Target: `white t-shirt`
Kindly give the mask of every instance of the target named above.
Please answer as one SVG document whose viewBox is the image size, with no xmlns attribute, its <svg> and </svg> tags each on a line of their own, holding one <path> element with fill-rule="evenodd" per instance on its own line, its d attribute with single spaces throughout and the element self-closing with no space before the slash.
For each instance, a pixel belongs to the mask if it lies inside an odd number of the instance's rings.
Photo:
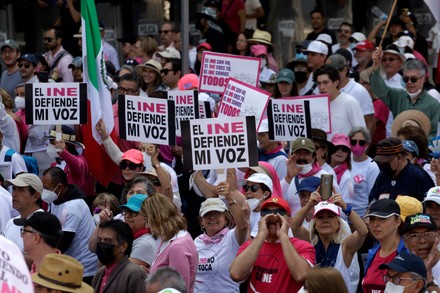
<svg viewBox="0 0 440 293">
<path fill-rule="evenodd" d="M 351 202 L 353 210 L 361 217 L 364 216 L 369 203 L 369 195 L 371 190 L 380 171 L 378 166 L 369 156 L 367 159 L 361 162 L 357 162 L 352 160 L 352 168 L 351 173 L 354 186 L 354 194 L 352 202 Z"/>
<path fill-rule="evenodd" d="M 22 252 L 24 247 L 20 229 L 23 226 L 18 226 L 13 223 L 14 218 L 20 218 L 20 216 L 16 216 L 18 217 L 12 218 L 6 223 L 6 225 L 4 233 L 5 237 L 14 242 L 20 249 Z M 43 209 L 39 209 L 35 211 L 30 215 L 27 218 L 31 217 L 33 213 L 38 212 L 44 212 L 44 210 Z"/>
<path fill-rule="evenodd" d="M 350 266 L 347 268 L 344 262 L 342 251 L 342 243 L 339 248 L 338 253 L 334 267 L 334 268 L 340 272 L 347 286 L 349 293 L 356 293 L 359 280 L 359 276 L 360 270 L 357 253 L 354 254 Z"/>
<path fill-rule="evenodd" d="M 335 178 L 336 176 L 336 174 L 333 169 L 328 163 L 325 163 L 320 167 L 328 173 L 334 176 Z"/>
<path fill-rule="evenodd" d="M 278 178 L 284 178 L 287 174 L 287 157 L 282 155 L 278 155 L 280 156 L 277 156 L 268 160 L 268 164 L 269 162 L 274 168 L 278 176 Z"/>
<path fill-rule="evenodd" d="M 429 52 L 429 64 L 433 64 L 431 65 L 435 68 L 437 68 L 439 49 L 440 51 L 440 24 L 438 23 L 437 23 L 429 30 L 427 39 L 425 39 L 429 42 L 432 42 L 432 48 Z"/>
<path fill-rule="evenodd" d="M 196 273 L 195 292 L 239 292 L 239 283 L 234 282 L 231 278 L 229 272 L 229 268 L 237 253 L 240 246 L 237 241 L 235 235 L 235 229 L 230 229 L 219 243 L 206 243 L 198 237 L 194 241 L 196 247 L 198 252 L 198 264 Z"/>
<path fill-rule="evenodd" d="M 173 168 L 162 162 L 160 162 L 160 166 L 165 169 L 170 176 L 170 183 L 172 188 L 173 194 L 173 202 L 180 211 L 181 208 L 181 204 L 182 206 L 180 195 L 178 183 L 177 175 Z"/>
<path fill-rule="evenodd" d="M 347 169 L 342 176 L 339 185 L 343 199 L 346 203 L 351 204 L 353 200 L 353 185 L 351 171 Z"/>
<path fill-rule="evenodd" d="M 14 119 L 8 114 L 7 114 L 4 106 L 3 103 L 0 103 L 0 130 L 3 134 L 3 145 L 13 149 L 13 150 L 20 151 L 20 139 L 18 130 L 17 125 Z"/>
<path fill-rule="evenodd" d="M 366 126 L 362 111 L 359 102 L 355 98 L 348 94 L 341 92 L 334 100 L 330 102 L 331 122 L 332 132 L 327 135 L 327 139 L 330 141 L 334 134 L 348 134 L 351 129 L 356 126 L 360 126 L 366 128 Z"/>
<path fill-rule="evenodd" d="M 132 251 L 130 255 L 130 259 L 131 258 L 137 259 L 146 263 L 151 266 L 156 254 L 158 246 L 158 242 L 157 241 L 152 234 L 148 233 L 141 236 L 133 241 Z"/>
<path fill-rule="evenodd" d="M 96 272 L 98 268 L 97 256 L 88 249 L 87 248 L 89 239 L 93 233 L 95 226 L 92 216 L 86 203 L 83 199 L 73 199 L 58 205 L 51 203 L 50 208 L 51 213 L 57 216 L 61 223 L 63 231 L 75 233 L 72 243 L 66 251 L 65 254 L 75 258 L 83 264 L 84 268 L 84 277 L 93 276 Z"/>
<path fill-rule="evenodd" d="M 246 15 L 250 15 L 254 13 L 254 12 L 257 8 L 261 7 L 261 4 L 259 0 L 246 0 L 245 5 L 245 9 Z M 256 30 L 257 28 L 257 19 L 255 18 L 246 18 L 245 24 L 245 28 L 248 29 Z"/>
<path fill-rule="evenodd" d="M 354 97 L 359 103 L 363 112 L 364 116 L 367 115 L 374 114 L 374 108 L 371 97 L 367 90 L 366 91 L 365 87 L 358 83 L 352 78 L 350 78 L 349 81 L 340 91 L 348 94 Z"/>
<path fill-rule="evenodd" d="M 0 185 L 0 234 L 3 235 L 5 231 L 7 222 L 11 219 L 12 202 L 12 198 L 10 194 L 2 187 Z"/>
<path fill-rule="evenodd" d="M 16 175 L 20 173 L 27 172 L 28 172 L 27 169 L 26 164 L 22 156 L 17 152 L 16 152 L 12 155 L 10 161 L 5 163 L 5 159 L 6 153 L 10 148 L 6 147 L 8 146 L 3 146 L 0 152 L 0 162 L 3 164 L 10 164 L 11 166 L 12 174 L 12 178 L 3 178 L 6 179 L 10 179 L 15 178 Z"/>
</svg>

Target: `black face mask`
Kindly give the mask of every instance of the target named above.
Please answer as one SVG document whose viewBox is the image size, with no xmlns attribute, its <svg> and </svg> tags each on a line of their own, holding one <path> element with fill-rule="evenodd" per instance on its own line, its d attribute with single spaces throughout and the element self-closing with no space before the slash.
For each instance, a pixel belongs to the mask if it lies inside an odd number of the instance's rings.
<svg viewBox="0 0 440 293">
<path fill-rule="evenodd" d="M 98 242 L 96 248 L 96 254 L 98 258 L 99 261 L 104 265 L 108 265 L 112 263 L 114 261 L 115 257 L 114 252 L 115 244 L 103 242 Z"/>
<path fill-rule="evenodd" d="M 297 71 L 299 72 L 295 72 L 295 78 L 297 83 L 302 83 L 306 81 L 307 81 L 307 73 L 305 72 Z"/>
</svg>

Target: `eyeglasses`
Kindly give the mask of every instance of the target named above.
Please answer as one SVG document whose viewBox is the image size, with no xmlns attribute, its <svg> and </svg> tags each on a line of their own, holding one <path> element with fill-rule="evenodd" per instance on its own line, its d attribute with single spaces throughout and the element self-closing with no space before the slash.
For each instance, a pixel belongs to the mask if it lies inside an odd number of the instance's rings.
<svg viewBox="0 0 440 293">
<path fill-rule="evenodd" d="M 341 151 L 346 153 L 350 152 L 350 149 L 348 147 L 344 146 L 336 146 L 335 148 L 335 152 L 341 150 Z"/>
<path fill-rule="evenodd" d="M 360 146 L 364 146 L 366 145 L 366 141 L 364 140 L 358 140 L 352 139 L 351 138 L 350 143 L 352 146 L 356 146 L 356 144 L 359 144 Z"/>
<path fill-rule="evenodd" d="M 123 209 L 122 211 L 122 215 L 124 216 L 129 215 L 131 217 L 135 217 L 139 215 L 139 212 L 137 212 L 127 209 Z"/>
<path fill-rule="evenodd" d="M 435 231 L 428 231 L 430 232 L 418 233 L 413 233 L 404 235 L 405 238 L 414 243 L 418 242 L 421 238 L 422 237 L 426 240 L 431 240 L 434 238 L 435 238 L 437 232 Z"/>
<path fill-rule="evenodd" d="M 27 230 L 23 227 L 21 228 L 20 229 L 21 235 L 25 234 L 23 233 L 25 232 L 32 233 L 36 233 L 36 232 L 31 230 Z"/>
<path fill-rule="evenodd" d="M 44 37 L 43 40 L 46 42 L 52 42 L 55 38 L 48 37 Z"/>
<path fill-rule="evenodd" d="M 23 67 L 27 69 L 32 65 L 28 63 L 18 63 L 18 67 L 21 68 Z"/>
<path fill-rule="evenodd" d="M 249 189 L 254 193 L 258 191 L 261 187 L 257 185 L 249 185 L 245 184 L 247 185 L 243 185 L 243 188 L 245 192 L 248 192 Z"/>
<path fill-rule="evenodd" d="M 276 209 L 272 210 L 266 209 L 265 210 L 261 210 L 261 212 L 260 212 L 262 217 L 263 217 L 269 214 L 278 214 L 282 216 L 286 215 L 288 213 L 285 210 L 281 209 Z"/>
<path fill-rule="evenodd" d="M 172 30 L 159 30 L 159 34 L 169 34 L 167 33 L 172 32 Z"/>
<path fill-rule="evenodd" d="M 390 276 L 387 274 L 386 273 L 383 277 L 383 281 L 386 283 L 390 281 L 390 279 L 392 283 L 396 285 L 400 285 L 401 281 L 404 280 L 409 280 L 416 281 L 419 279 L 408 278 L 397 276 Z"/>
<path fill-rule="evenodd" d="M 397 58 L 383 58 L 382 61 L 385 62 L 393 62 L 399 59 Z"/>
<path fill-rule="evenodd" d="M 121 87 L 118 87 L 118 94 L 121 95 L 133 95 L 137 94 L 138 91 L 133 89 L 129 89 Z"/>
<path fill-rule="evenodd" d="M 125 170 L 128 166 L 129 170 L 135 171 L 133 170 L 135 170 L 142 165 L 138 164 L 136 164 L 132 162 L 122 161 L 121 161 L 119 165 L 120 169 Z"/>
<path fill-rule="evenodd" d="M 422 76 L 418 77 L 412 76 L 413 77 L 404 76 L 402 79 L 404 83 L 408 83 L 408 81 L 411 81 L 411 83 L 415 83 L 420 79 L 424 77 Z"/>
<path fill-rule="evenodd" d="M 172 69 L 165 68 L 160 71 L 162 75 L 166 75 L 170 72 L 174 72 L 174 70 Z"/>
</svg>

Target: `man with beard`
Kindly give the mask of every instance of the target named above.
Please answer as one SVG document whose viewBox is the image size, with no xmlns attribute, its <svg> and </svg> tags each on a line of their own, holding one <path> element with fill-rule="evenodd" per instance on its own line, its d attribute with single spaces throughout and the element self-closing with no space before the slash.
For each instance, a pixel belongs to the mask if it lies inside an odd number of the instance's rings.
<svg viewBox="0 0 440 293">
<path fill-rule="evenodd" d="M 333 32 L 325 27 L 325 22 L 326 20 L 324 12 L 320 9 L 316 8 L 310 12 L 311 22 L 312 27 L 313 31 L 308 34 L 306 38 L 306 40 L 316 40 L 319 35 L 322 34 L 329 34 L 332 40 L 332 44 L 336 44 L 337 42 L 336 36 L 335 36 Z"/>
<path fill-rule="evenodd" d="M 20 69 L 20 74 L 23 80 L 23 82 L 28 83 L 34 83 L 39 82 L 38 78 L 36 74 L 36 66 L 38 62 L 37 58 L 32 54 L 24 54 L 24 55 L 17 59 L 18 65 Z"/>
<path fill-rule="evenodd" d="M 315 263 L 315 250 L 310 243 L 288 236 L 291 224 L 290 222 L 291 210 L 288 203 L 281 198 L 273 197 L 264 202 L 261 209 L 261 217 L 257 236 L 252 240 L 248 241 L 241 246 L 236 257 L 230 267 L 230 274 L 232 279 L 237 282 L 245 281 L 249 275 L 248 291 L 259 292 L 297 292 L 301 287 L 304 281 L 307 273 Z"/>
<path fill-rule="evenodd" d="M 67 67 L 73 62 L 73 57 L 63 48 L 62 43 L 61 33 L 59 27 L 52 27 L 44 31 L 44 40 L 45 48 L 48 50 L 45 54 L 46 59 L 47 59 L 50 66 L 50 77 L 58 82 L 73 82 L 73 78 L 72 71 Z"/>
<path fill-rule="evenodd" d="M 413 197 L 423 202 L 426 191 L 433 187 L 434 183 L 431 178 L 424 170 L 408 161 L 406 157 L 404 148 L 400 139 L 391 137 L 383 140 L 377 146 L 375 160 L 378 164 L 381 171 L 376 179 L 370 193 L 370 201 L 373 199 L 382 199 L 387 198 L 392 199 L 396 199 L 398 195 L 405 195 Z"/>
</svg>

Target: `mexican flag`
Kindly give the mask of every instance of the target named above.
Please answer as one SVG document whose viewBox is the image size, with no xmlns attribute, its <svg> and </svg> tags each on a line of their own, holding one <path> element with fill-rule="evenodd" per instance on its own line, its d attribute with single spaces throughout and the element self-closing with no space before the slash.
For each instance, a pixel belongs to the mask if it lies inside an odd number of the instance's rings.
<svg viewBox="0 0 440 293">
<path fill-rule="evenodd" d="M 88 163 L 89 169 L 92 174 L 98 182 L 105 186 L 110 182 L 118 167 L 109 157 L 105 151 L 101 146 L 101 138 L 96 129 L 96 125 L 101 118 L 104 122 L 108 133 L 112 133 L 114 126 L 113 115 L 110 92 L 108 86 L 109 82 L 107 77 L 104 56 L 102 48 L 102 43 L 94 0 L 81 0 L 82 43 L 83 71 L 83 80 L 87 83 L 88 93 L 88 124 L 82 126 L 83 141 L 86 147 L 84 154 Z"/>
</svg>

